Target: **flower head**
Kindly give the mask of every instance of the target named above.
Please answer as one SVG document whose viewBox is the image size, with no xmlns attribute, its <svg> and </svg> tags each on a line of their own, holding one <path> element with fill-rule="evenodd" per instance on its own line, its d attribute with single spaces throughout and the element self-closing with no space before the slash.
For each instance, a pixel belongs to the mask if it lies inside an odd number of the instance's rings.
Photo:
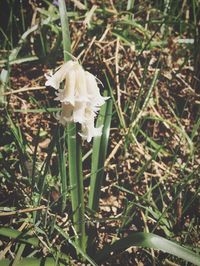
<svg viewBox="0 0 200 266">
<path fill-rule="evenodd" d="M 92 137 L 101 135 L 102 127 L 98 128 L 94 128 L 94 121 L 97 113 L 100 108 L 105 102 L 109 97 L 102 97 L 99 91 L 97 80 L 94 75 L 84 70 L 82 66 L 76 61 L 71 60 L 65 63 L 56 71 L 54 75 L 47 76 L 46 86 L 50 86 L 56 89 L 57 93 L 55 94 L 57 95 L 56 100 L 61 102 L 62 109 L 60 114 L 58 117 L 60 122 L 64 125 L 68 122 L 80 123 L 82 130 L 79 134 L 90 143 Z M 64 86 L 62 89 L 60 85 L 64 81 Z"/>
</svg>

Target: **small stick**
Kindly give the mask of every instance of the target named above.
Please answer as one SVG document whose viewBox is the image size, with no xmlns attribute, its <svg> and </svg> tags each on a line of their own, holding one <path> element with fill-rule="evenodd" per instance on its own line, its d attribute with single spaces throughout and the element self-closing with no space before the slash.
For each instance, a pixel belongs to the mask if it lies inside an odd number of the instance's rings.
<svg viewBox="0 0 200 266">
<path fill-rule="evenodd" d="M 110 161 L 115 155 L 120 147 L 123 143 L 123 142 L 122 138 L 116 145 L 106 160 L 104 165 L 105 167 L 108 166 L 108 165 Z"/>
<path fill-rule="evenodd" d="M 27 87 L 29 88 L 25 87 L 27 88 L 22 88 L 17 90 L 13 90 L 9 92 L 4 93 L 1 95 L 0 94 L 0 98 L 2 96 L 5 96 L 18 93 L 29 91 L 37 90 L 41 90 L 47 88 L 44 86 L 39 86 L 37 87 Z"/>
<path fill-rule="evenodd" d="M 96 39 L 96 37 L 95 35 L 92 39 L 92 40 L 89 45 L 87 49 L 84 51 L 84 55 L 82 61 L 81 59 L 82 63 L 84 62 L 86 57 L 87 57 L 87 55 L 91 48 L 93 44 Z M 79 57 L 80 59 L 80 54 Z"/>
<path fill-rule="evenodd" d="M 43 205 L 38 207 L 32 208 L 28 208 L 20 210 L 5 212 L 0 212 L 0 217 L 5 216 L 10 216 L 12 215 L 24 213 L 31 212 L 39 210 L 46 209 L 47 207 Z"/>
</svg>

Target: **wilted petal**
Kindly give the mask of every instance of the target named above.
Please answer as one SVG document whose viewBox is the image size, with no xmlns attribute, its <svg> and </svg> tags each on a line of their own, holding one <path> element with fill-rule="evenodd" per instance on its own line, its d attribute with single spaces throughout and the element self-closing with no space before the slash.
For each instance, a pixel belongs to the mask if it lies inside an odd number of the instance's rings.
<svg viewBox="0 0 200 266">
<path fill-rule="evenodd" d="M 73 115 L 72 117 L 73 110 L 73 106 L 70 104 L 68 104 L 62 103 L 62 109 L 61 113 L 59 117 L 59 122 L 64 125 L 68 122 L 74 121 L 73 120 Z"/>
</svg>

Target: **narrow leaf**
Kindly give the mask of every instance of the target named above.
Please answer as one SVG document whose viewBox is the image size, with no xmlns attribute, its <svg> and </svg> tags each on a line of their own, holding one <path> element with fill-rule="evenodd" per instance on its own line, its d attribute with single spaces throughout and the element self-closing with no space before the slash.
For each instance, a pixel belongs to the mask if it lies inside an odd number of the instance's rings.
<svg viewBox="0 0 200 266">
<path fill-rule="evenodd" d="M 104 164 L 106 157 L 108 143 L 110 127 L 112 115 L 112 106 L 113 104 L 111 99 L 109 99 L 101 108 L 97 122 L 97 127 L 103 126 L 102 135 L 94 138 L 93 147 L 92 159 L 91 176 L 90 182 L 89 203 L 89 208 L 95 211 L 97 211 L 98 210 L 101 187 L 103 179 L 104 169 Z M 104 94 L 105 97 L 108 94 Z"/>
<path fill-rule="evenodd" d="M 196 265 L 200 265 L 200 255 L 198 255 L 190 250 L 183 247 L 178 244 L 175 243 L 157 235 L 149 233 L 144 233 L 140 232 L 138 233 L 134 233 L 113 243 L 113 244 L 106 247 L 101 250 L 97 255 L 96 259 L 99 261 L 105 260 L 110 254 L 112 252 L 117 252 L 125 250 L 130 247 L 132 246 L 136 246 L 146 248 L 151 248 L 160 250 L 183 259 Z"/>
<path fill-rule="evenodd" d="M 9 228 L 5 227 L 1 227 L 3 228 L 0 228 L 0 235 L 14 239 L 15 239 L 24 243 L 27 243 L 36 247 L 39 247 L 39 240 L 37 238 L 30 235 L 26 232 L 20 232 L 14 229 Z"/>
</svg>

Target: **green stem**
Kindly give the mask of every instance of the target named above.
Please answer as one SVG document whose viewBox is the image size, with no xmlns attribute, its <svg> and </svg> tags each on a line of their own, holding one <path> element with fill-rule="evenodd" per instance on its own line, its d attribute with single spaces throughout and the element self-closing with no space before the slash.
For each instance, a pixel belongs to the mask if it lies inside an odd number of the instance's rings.
<svg viewBox="0 0 200 266">
<path fill-rule="evenodd" d="M 67 128 L 68 153 L 69 165 L 69 178 L 71 189 L 71 197 L 73 216 L 73 220 L 74 228 L 78 236 L 77 242 L 82 250 L 85 251 L 86 241 L 85 230 L 85 226 L 84 211 L 85 213 L 84 204 L 84 192 L 83 187 L 82 164 L 81 140 L 77 133 L 77 125 L 74 123 L 68 123 Z M 59 8 L 61 20 L 62 33 L 63 37 L 63 42 L 64 60 L 65 62 L 71 59 L 70 55 L 71 51 L 71 47 L 69 27 L 66 8 L 65 1 L 63 0 L 59 0 Z"/>
<path fill-rule="evenodd" d="M 66 7 L 65 2 L 64 0 L 59 0 L 59 8 L 60 16 L 62 31 L 63 41 L 63 45 L 64 61 L 66 62 L 70 60 L 71 59 L 70 55 L 71 51 L 71 43 L 70 36 L 69 25 L 68 20 Z"/>
<path fill-rule="evenodd" d="M 62 201 L 61 206 L 61 210 L 63 213 L 66 207 L 67 195 L 67 183 L 66 166 L 66 160 L 65 137 L 65 131 L 63 127 L 64 126 L 59 126 L 58 135 L 59 133 L 59 140 L 57 143 L 58 159 L 58 163 L 61 179 L 61 189 Z"/>
<path fill-rule="evenodd" d="M 90 185 L 89 198 L 88 207 L 95 212 L 97 212 L 99 207 L 99 202 L 101 190 L 101 186 L 103 181 L 104 175 L 104 165 L 106 157 L 109 136 L 110 126 L 112 115 L 112 100 L 110 99 L 111 100 L 107 100 L 105 104 L 101 107 L 97 121 L 96 127 L 97 126 L 98 127 L 103 126 L 102 135 L 94 138 L 93 145 L 92 161 L 91 172 Z M 106 90 L 104 93 L 105 98 L 108 94 Z"/>
<path fill-rule="evenodd" d="M 78 235 L 78 242 L 83 251 L 85 252 L 86 239 L 85 232 L 84 208 L 84 200 L 83 196 L 84 194 L 83 187 L 82 164 L 81 142 L 80 138 L 77 134 L 76 129 L 77 131 L 76 125 L 73 123 L 69 123 L 67 127 L 68 133 L 68 148 L 69 170 L 69 175 L 71 190 L 71 196 L 73 216 L 74 227 Z"/>
</svg>

